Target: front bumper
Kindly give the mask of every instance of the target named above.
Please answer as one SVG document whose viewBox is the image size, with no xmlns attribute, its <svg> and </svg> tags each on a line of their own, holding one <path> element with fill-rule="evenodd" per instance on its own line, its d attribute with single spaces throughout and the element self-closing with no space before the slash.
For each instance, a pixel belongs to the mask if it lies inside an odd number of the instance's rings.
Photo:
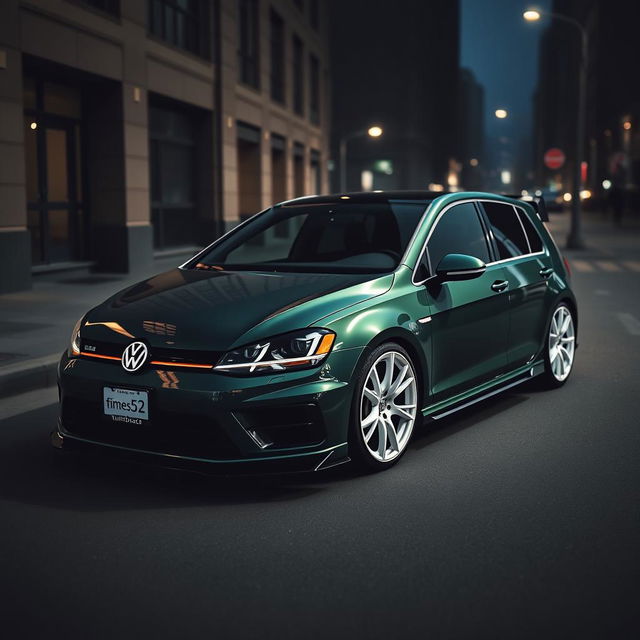
<svg viewBox="0 0 640 640">
<path fill-rule="evenodd" d="M 302 471 L 322 469 L 347 460 L 347 433 L 352 395 L 351 378 L 362 349 L 346 349 L 332 352 L 320 368 L 283 374 L 242 378 L 200 371 L 185 371 L 149 368 L 134 376 L 125 372 L 117 362 L 97 362 L 63 355 L 58 369 L 61 405 L 60 417 L 52 438 L 52 445 L 65 450 L 88 450 L 167 466 L 193 469 L 216 473 Z M 103 414 L 103 391 L 105 386 L 146 390 L 149 395 L 149 422 L 142 425 L 114 422 Z"/>
</svg>

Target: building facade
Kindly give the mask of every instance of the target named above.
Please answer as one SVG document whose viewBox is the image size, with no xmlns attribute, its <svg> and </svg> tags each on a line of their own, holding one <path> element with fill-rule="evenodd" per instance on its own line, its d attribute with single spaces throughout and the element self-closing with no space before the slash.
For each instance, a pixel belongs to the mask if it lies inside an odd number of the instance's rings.
<svg viewBox="0 0 640 640">
<path fill-rule="evenodd" d="M 468 190 L 479 190 L 483 188 L 486 169 L 484 120 L 485 116 L 485 106 L 484 89 L 470 69 L 461 68 L 459 78 L 458 115 L 457 131 L 459 144 L 458 157 L 461 165 L 460 176 L 461 186 Z"/>
<path fill-rule="evenodd" d="M 86 268 L 111 272 L 133 272 L 151 266 L 155 256 L 190 254 L 239 221 L 276 201 L 328 190 L 328 90 L 327 18 L 323 2 L 292 0 L 5 0 L 0 7 L 0 293 L 29 288 L 33 278 L 56 270 Z"/>
<path fill-rule="evenodd" d="M 331 9 L 332 103 L 332 157 L 337 159 L 340 140 L 347 139 L 347 190 L 388 189 L 425 189 L 434 184 L 456 188 L 458 181 L 457 144 L 459 47 L 459 0 L 433 0 L 426 2 L 411 0 L 330 0 Z M 365 134 L 370 125 L 380 125 L 384 133 L 374 141 Z M 332 174 L 333 191 L 339 191 L 339 166 Z"/>
</svg>

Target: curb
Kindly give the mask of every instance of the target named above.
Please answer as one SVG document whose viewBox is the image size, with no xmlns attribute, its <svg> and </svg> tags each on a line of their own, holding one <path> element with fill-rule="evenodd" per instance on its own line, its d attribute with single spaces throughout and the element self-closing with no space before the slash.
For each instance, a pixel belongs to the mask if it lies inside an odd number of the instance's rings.
<svg viewBox="0 0 640 640">
<path fill-rule="evenodd" d="M 23 361 L 0 367 L 0 398 L 4 398 L 36 389 L 45 388 L 55 385 L 57 381 L 57 368 L 60 357 L 59 353 Z"/>
</svg>

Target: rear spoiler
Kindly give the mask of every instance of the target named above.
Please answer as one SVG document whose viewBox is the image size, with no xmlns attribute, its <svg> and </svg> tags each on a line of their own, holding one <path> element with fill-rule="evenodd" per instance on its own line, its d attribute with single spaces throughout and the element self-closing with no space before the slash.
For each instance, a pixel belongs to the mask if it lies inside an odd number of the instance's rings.
<svg viewBox="0 0 640 640">
<path fill-rule="evenodd" d="M 501 194 L 507 197 L 527 202 L 532 206 L 538 215 L 539 218 L 544 222 L 549 222 L 549 217 L 545 201 L 542 196 L 524 196 L 520 194 Z"/>
</svg>

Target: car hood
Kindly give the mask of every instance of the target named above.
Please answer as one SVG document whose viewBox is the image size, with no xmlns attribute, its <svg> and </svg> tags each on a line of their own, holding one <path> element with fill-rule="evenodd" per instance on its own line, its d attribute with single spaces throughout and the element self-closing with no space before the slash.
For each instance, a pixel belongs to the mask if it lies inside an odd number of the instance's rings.
<svg viewBox="0 0 640 640">
<path fill-rule="evenodd" d="M 81 333 L 85 338 L 123 342 L 133 338 L 146 340 L 151 346 L 173 346 L 177 348 L 221 351 L 270 336 L 313 325 L 328 315 L 387 291 L 393 282 L 393 273 L 375 277 L 371 274 L 318 274 L 202 271 L 198 270 L 175 269 L 140 282 L 118 293 L 88 313 Z"/>
</svg>

